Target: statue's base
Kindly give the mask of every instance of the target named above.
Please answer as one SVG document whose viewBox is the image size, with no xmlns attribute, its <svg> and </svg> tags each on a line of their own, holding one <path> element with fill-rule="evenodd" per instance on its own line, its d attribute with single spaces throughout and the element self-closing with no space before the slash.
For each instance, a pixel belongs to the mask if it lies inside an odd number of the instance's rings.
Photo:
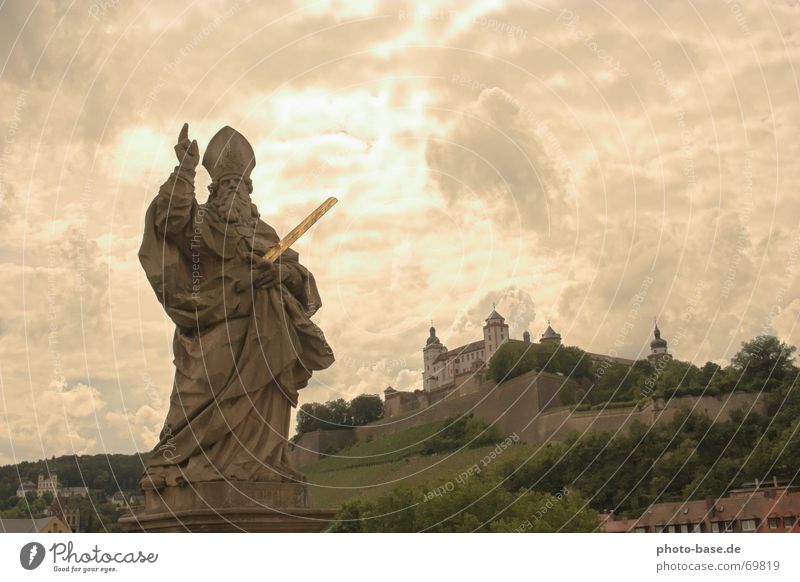
<svg viewBox="0 0 800 582">
<path fill-rule="evenodd" d="M 310 497 L 306 484 L 300 483 L 285 483 L 221 481 L 190 484 L 185 486 L 145 491 L 145 505 L 118 520 L 127 532 L 321 532 L 330 526 L 337 511 L 311 508 Z"/>
</svg>

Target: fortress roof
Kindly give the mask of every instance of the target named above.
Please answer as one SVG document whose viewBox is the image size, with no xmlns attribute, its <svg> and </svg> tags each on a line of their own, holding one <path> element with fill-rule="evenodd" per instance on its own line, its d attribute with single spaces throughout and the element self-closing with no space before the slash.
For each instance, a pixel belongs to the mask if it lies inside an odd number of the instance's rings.
<svg viewBox="0 0 800 582">
<path fill-rule="evenodd" d="M 454 357 L 484 348 L 484 340 L 478 340 L 447 351 L 439 355 L 434 361 L 434 363 L 445 361 Z"/>
<path fill-rule="evenodd" d="M 20 518 L 8 519 L 6 518 L 0 519 L 0 531 L 8 533 L 35 533 L 40 532 L 42 528 L 50 522 L 54 518 L 50 517 L 44 517 L 42 518 Z"/>
<path fill-rule="evenodd" d="M 661 348 L 667 348 L 667 341 L 661 338 L 661 333 L 656 323 L 654 330 L 654 338 L 650 344 L 652 349 Z"/>
<path fill-rule="evenodd" d="M 488 317 L 487 316 L 486 322 L 492 321 L 495 320 L 502 322 L 504 321 L 504 319 L 494 308 Z"/>
<path fill-rule="evenodd" d="M 651 505 L 637 521 L 637 526 L 656 526 L 660 525 L 690 523 L 694 524 L 705 521 L 718 521 L 756 519 L 763 519 L 768 516 L 798 515 L 800 511 L 800 492 L 770 490 L 772 491 L 752 491 L 746 495 L 730 495 L 726 497 L 684 502 L 665 502 Z"/>
<path fill-rule="evenodd" d="M 545 331 L 540 338 L 545 339 L 556 338 L 561 339 L 561 337 L 551 326 L 549 322 L 548 321 L 548 325 Z"/>
</svg>

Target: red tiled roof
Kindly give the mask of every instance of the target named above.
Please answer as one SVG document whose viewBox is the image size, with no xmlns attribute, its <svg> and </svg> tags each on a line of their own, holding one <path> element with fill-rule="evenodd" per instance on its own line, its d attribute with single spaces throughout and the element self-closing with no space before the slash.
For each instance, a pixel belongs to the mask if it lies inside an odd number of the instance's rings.
<svg viewBox="0 0 800 582">
<path fill-rule="evenodd" d="M 651 505 L 637 521 L 636 526 L 644 526 L 651 527 L 668 525 L 697 524 L 706 521 L 710 522 L 721 521 L 736 521 L 750 519 L 764 520 L 770 517 L 800 516 L 800 491 L 793 491 L 782 488 L 768 488 L 749 491 L 739 491 L 727 497 L 697 501 L 675 502 L 662 503 Z"/>
</svg>

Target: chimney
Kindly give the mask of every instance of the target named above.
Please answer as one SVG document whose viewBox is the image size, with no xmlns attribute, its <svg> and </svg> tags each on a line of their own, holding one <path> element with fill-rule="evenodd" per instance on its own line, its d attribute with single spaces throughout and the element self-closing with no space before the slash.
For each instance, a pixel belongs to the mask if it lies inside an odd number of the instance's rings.
<svg viewBox="0 0 800 582">
<path fill-rule="evenodd" d="M 773 475 L 773 483 L 774 487 L 778 488 L 778 483 L 777 476 Z"/>
</svg>

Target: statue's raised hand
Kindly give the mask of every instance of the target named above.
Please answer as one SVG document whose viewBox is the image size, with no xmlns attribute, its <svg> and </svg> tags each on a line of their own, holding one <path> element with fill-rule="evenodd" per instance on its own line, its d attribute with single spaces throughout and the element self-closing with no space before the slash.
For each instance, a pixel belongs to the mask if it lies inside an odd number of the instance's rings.
<svg viewBox="0 0 800 582">
<path fill-rule="evenodd" d="M 179 135 L 178 141 L 174 148 L 179 164 L 183 168 L 194 170 L 200 161 L 199 150 L 196 140 L 189 140 L 188 135 L 188 123 L 184 123 Z"/>
</svg>

